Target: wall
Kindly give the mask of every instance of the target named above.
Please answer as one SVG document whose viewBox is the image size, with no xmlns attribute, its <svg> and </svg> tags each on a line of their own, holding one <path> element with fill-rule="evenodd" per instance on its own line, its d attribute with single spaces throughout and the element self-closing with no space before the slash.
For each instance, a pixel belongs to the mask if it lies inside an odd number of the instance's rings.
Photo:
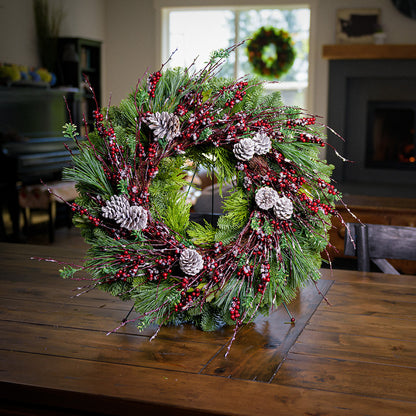
<svg viewBox="0 0 416 416">
<path fill-rule="evenodd" d="M 13 1 L 7 0 L 0 0 L 0 62 L 5 62 L 14 63 L 31 66 L 37 66 L 39 62 L 37 52 L 35 29 L 32 0 L 17 0 Z"/>
<path fill-rule="evenodd" d="M 311 96 L 310 107 L 311 111 L 326 117 L 327 111 L 328 83 L 328 62 L 322 58 L 322 46 L 326 44 L 334 44 L 336 33 L 336 10 L 344 8 L 377 8 L 381 9 L 381 22 L 384 29 L 387 33 L 387 43 L 394 44 L 416 44 L 416 21 L 405 16 L 395 9 L 391 0 L 319 0 L 314 11 L 315 14 L 316 24 L 314 28 L 316 45 L 314 54 L 311 58 L 311 63 L 314 68 L 313 75 L 310 79 L 311 89 Z"/>
<path fill-rule="evenodd" d="M 327 113 L 327 94 L 328 62 L 321 57 L 323 45 L 335 43 L 336 21 L 336 10 L 342 8 L 381 8 L 381 20 L 384 28 L 388 35 L 387 42 L 392 43 L 416 43 L 416 21 L 402 15 L 393 6 L 391 0 L 264 0 L 260 3 L 256 0 L 123 0 L 115 2 L 111 0 L 107 0 L 107 31 L 106 36 L 108 57 L 107 64 L 107 85 L 112 87 L 113 104 L 117 102 L 128 93 L 137 80 L 146 69 L 153 70 L 157 69 L 161 63 L 162 9 L 176 7 L 220 7 L 260 5 L 265 6 L 307 4 L 311 7 L 310 82 L 308 105 L 310 111 L 325 117 Z M 117 31 L 108 29 L 112 27 L 119 27 Z"/>
<path fill-rule="evenodd" d="M 103 94 L 104 100 L 111 98 L 111 102 L 115 104 L 128 95 L 148 68 L 151 71 L 155 70 L 159 64 L 156 65 L 155 45 L 157 42 L 158 32 L 155 26 L 156 15 L 152 0 L 106 0 L 106 55 L 107 87 Z"/>
<path fill-rule="evenodd" d="M 165 7 L 186 7 L 197 6 L 201 7 L 208 6 L 215 7 L 238 6 L 269 6 L 307 4 L 311 9 L 310 67 L 309 77 L 310 81 L 307 110 L 325 117 L 327 113 L 328 77 L 328 62 L 322 58 L 322 45 L 335 43 L 336 27 L 336 10 L 343 8 L 376 8 L 381 9 L 381 21 L 388 36 L 387 43 L 416 43 L 416 21 L 400 14 L 393 6 L 391 0 L 307 0 L 303 1 L 291 0 L 264 0 L 260 2 L 252 0 L 153 0 L 156 10 L 156 27 L 160 27 L 160 10 Z M 156 42 L 155 47 L 158 54 L 157 56 L 160 60 L 160 40 L 156 38 L 159 32 L 156 32 L 155 37 Z"/>
<path fill-rule="evenodd" d="M 5 62 L 37 67 L 40 64 L 37 51 L 36 34 L 32 0 L 0 0 L 0 63 Z M 50 2 L 51 7 L 62 8 L 64 15 L 60 30 L 60 36 L 71 37 L 83 37 L 101 41 L 105 40 L 105 0 L 54 0 Z M 104 42 L 102 59 L 103 69 L 103 87 L 105 87 L 106 74 L 105 69 L 105 42 Z"/>
<path fill-rule="evenodd" d="M 328 63 L 321 57 L 322 45 L 335 43 L 335 24 L 336 10 L 340 8 L 369 7 L 381 8 L 382 14 L 382 23 L 388 35 L 388 43 L 416 43 L 416 21 L 401 15 L 393 6 L 391 0 L 262 0 L 261 3 L 256 0 L 63 0 L 54 0 L 50 3 L 62 4 L 66 13 L 61 30 L 62 36 L 76 36 L 103 40 L 103 97 L 104 103 L 112 96 L 112 103 L 116 104 L 132 90 L 138 80 L 148 68 L 151 71 L 157 69 L 161 62 L 161 11 L 163 7 L 177 7 L 206 6 L 217 7 L 251 5 L 280 5 L 309 4 L 311 8 L 310 89 L 308 109 L 312 112 L 322 115 L 327 114 L 327 87 Z M 0 62 L 13 62 L 36 66 L 38 62 L 36 50 L 35 32 L 31 0 L 0 0 Z"/>
</svg>

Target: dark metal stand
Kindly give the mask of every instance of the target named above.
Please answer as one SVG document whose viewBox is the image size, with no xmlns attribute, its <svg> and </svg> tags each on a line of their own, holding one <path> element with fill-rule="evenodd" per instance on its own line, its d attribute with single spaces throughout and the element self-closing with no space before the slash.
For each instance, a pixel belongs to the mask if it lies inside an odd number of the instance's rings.
<svg viewBox="0 0 416 416">
<path fill-rule="evenodd" d="M 290 312 L 285 302 L 282 302 L 283 305 L 286 311 L 290 318 L 290 322 L 291 324 L 295 324 L 296 320 L 295 318 Z"/>
<path fill-rule="evenodd" d="M 133 305 L 130 310 L 124 318 L 123 317 L 122 323 L 125 323 L 132 312 L 134 308 L 134 305 Z"/>
</svg>

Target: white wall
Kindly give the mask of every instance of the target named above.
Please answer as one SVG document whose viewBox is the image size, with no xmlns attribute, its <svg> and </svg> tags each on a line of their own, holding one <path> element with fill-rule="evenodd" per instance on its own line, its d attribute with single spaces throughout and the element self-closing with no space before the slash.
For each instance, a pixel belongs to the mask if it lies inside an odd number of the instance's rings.
<svg viewBox="0 0 416 416">
<path fill-rule="evenodd" d="M 32 0 L 18 0 L 14 1 L 6 0 L 0 0 L 0 62 L 5 62 L 31 66 L 37 66 L 39 62 L 36 43 L 35 25 L 34 21 L 33 12 Z"/>
<path fill-rule="evenodd" d="M 155 62 L 156 62 L 155 47 L 157 32 L 155 25 L 156 16 L 152 0 L 106 0 L 106 64 L 107 78 L 103 96 L 104 102 L 111 96 L 111 102 L 116 105 L 131 92 L 138 80 L 147 70 L 152 71 L 156 69 Z"/>
<path fill-rule="evenodd" d="M 35 26 L 32 0 L 0 0 L 0 62 L 7 62 L 35 66 L 39 65 L 36 42 L 36 31 Z M 64 14 L 60 32 L 60 36 L 77 37 L 84 37 L 93 39 L 103 41 L 105 37 L 105 4 L 104 0 L 54 0 L 50 1 L 51 9 L 62 7 Z"/>
</svg>

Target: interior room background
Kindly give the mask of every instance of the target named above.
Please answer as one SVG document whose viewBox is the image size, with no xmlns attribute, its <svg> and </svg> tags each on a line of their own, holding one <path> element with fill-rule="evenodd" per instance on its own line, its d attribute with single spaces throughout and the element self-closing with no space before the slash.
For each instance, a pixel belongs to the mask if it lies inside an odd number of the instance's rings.
<svg viewBox="0 0 416 416">
<path fill-rule="evenodd" d="M 396 10 L 390 0 L 312 0 L 308 1 L 286 0 L 263 0 L 261 4 L 253 0 L 156 0 L 53 0 L 52 4 L 61 4 L 66 14 L 61 26 L 60 37 L 81 37 L 102 41 L 102 95 L 104 104 L 111 98 L 112 104 L 118 104 L 129 92 L 146 70 L 154 70 L 159 68 L 162 60 L 163 9 L 168 8 L 187 8 L 191 7 L 208 8 L 218 8 L 243 6 L 268 7 L 303 5 L 311 9 L 309 64 L 309 87 L 306 107 L 310 111 L 325 117 L 327 113 L 328 79 L 328 61 L 322 58 L 322 45 L 335 43 L 336 33 L 336 13 L 339 8 L 377 8 L 381 10 L 381 23 L 387 35 L 387 43 L 396 44 L 410 44 L 416 42 L 416 21 L 401 14 Z M 9 62 L 35 66 L 40 63 L 37 52 L 32 0 L 0 0 L 0 62 Z"/>
</svg>

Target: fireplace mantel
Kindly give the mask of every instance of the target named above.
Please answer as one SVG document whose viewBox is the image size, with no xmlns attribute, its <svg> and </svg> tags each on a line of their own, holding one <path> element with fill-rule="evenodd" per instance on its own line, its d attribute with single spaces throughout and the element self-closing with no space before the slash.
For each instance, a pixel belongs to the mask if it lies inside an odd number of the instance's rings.
<svg viewBox="0 0 416 416">
<path fill-rule="evenodd" d="M 385 44 L 381 45 L 371 44 L 338 44 L 334 45 L 323 45 L 322 57 L 329 60 L 348 60 L 371 59 L 416 59 L 416 45 L 412 44 Z"/>
</svg>

